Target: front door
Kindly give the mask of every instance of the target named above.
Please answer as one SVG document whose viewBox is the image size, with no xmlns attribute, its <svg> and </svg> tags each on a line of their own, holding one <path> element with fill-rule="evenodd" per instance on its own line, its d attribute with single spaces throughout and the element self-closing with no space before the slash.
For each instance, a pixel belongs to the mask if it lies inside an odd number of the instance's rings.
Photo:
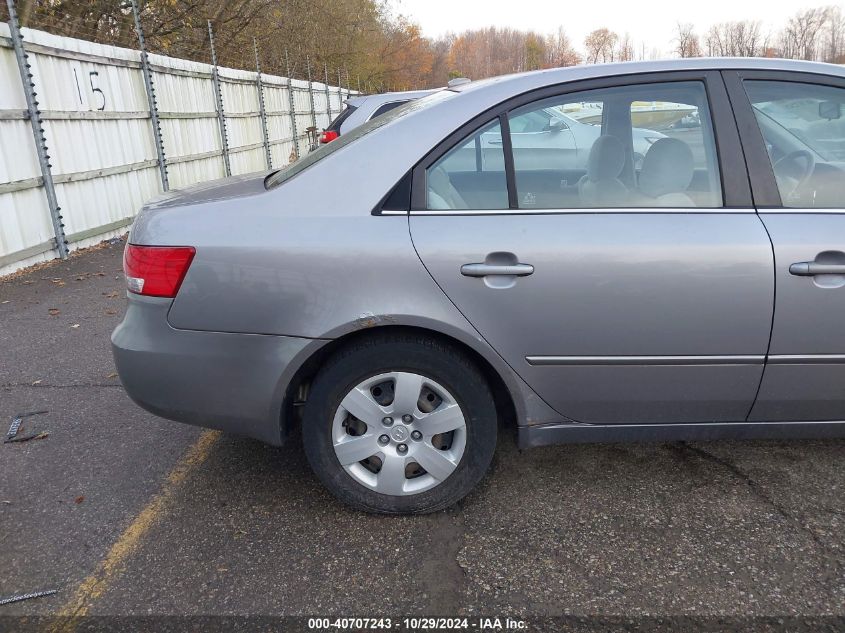
<svg viewBox="0 0 845 633">
<path fill-rule="evenodd" d="M 759 396 L 749 419 L 756 421 L 814 421 L 845 420 L 845 226 L 845 80 L 783 73 L 745 73 L 733 76 L 731 83 L 738 116 L 747 118 L 750 124 L 743 127 L 749 159 L 760 163 L 754 173 L 755 198 L 761 199 L 759 212 L 774 245 L 776 268 L 776 299 L 771 346 Z"/>
<path fill-rule="evenodd" d="M 413 241 L 422 260 L 438 284 L 481 334 L 543 399 L 571 420 L 594 423 L 744 421 L 759 387 L 770 333 L 773 306 L 772 251 L 766 231 L 751 205 L 749 191 L 737 191 L 732 184 L 743 179 L 720 178 L 713 120 L 703 77 L 698 80 L 641 82 L 558 95 L 516 107 L 493 122 L 480 121 L 477 134 L 489 133 L 492 126 L 503 135 L 500 160 L 487 160 L 488 170 L 465 171 L 465 162 L 452 156 L 475 143 L 472 135 L 427 165 L 425 197 L 416 196 L 410 219 Z M 578 106 L 588 109 L 596 129 L 585 165 L 574 175 L 572 165 L 541 161 L 545 146 L 533 157 L 526 146 L 512 156 L 508 121 L 553 108 L 576 118 Z M 735 127 L 718 128 L 720 147 L 732 147 L 739 156 Z M 641 162 L 634 159 L 634 144 L 648 137 L 650 146 Z M 729 166 L 734 175 L 745 168 L 735 156 Z"/>
</svg>

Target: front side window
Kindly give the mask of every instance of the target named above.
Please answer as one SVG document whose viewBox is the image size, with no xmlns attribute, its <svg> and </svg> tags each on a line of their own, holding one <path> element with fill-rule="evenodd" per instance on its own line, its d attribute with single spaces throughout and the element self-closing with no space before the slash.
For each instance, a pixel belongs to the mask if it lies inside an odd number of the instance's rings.
<svg viewBox="0 0 845 633">
<path fill-rule="evenodd" d="M 795 208 L 845 208 L 845 88 L 795 82 L 746 80 L 744 86 L 749 98 L 767 149 L 783 206 Z"/>
<path fill-rule="evenodd" d="M 694 207 L 718 207 L 723 204 L 713 130 L 704 85 L 700 81 L 634 85 L 574 93 L 541 100 L 508 113 L 519 209 Z"/>
<path fill-rule="evenodd" d="M 508 208 L 508 193 L 501 128 L 497 120 L 475 132 L 452 149 L 426 170 L 426 208 L 433 210 L 499 210 Z"/>
</svg>

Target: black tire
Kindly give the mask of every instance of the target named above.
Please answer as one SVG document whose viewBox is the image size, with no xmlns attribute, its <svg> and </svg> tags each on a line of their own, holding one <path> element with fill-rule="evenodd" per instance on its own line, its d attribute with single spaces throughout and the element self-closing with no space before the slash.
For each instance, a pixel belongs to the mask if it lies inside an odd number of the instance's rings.
<svg viewBox="0 0 845 633">
<path fill-rule="evenodd" d="M 338 351 L 326 364 L 313 381 L 303 415 L 303 439 L 306 455 L 313 470 L 329 491 L 346 504 L 366 512 L 386 514 L 421 514 L 433 512 L 449 507 L 469 493 L 488 471 L 495 449 L 497 432 L 497 415 L 492 394 L 486 380 L 475 364 L 463 353 L 451 345 L 423 335 L 387 334 L 357 341 Z M 333 418 L 341 402 L 348 392 L 367 378 L 390 371 L 408 371 L 422 375 L 438 383 L 450 392 L 461 408 L 466 425 L 466 444 L 463 455 L 453 473 L 435 487 L 416 494 L 395 496 L 380 493 L 356 481 L 339 462 L 332 444 L 331 430 Z"/>
</svg>

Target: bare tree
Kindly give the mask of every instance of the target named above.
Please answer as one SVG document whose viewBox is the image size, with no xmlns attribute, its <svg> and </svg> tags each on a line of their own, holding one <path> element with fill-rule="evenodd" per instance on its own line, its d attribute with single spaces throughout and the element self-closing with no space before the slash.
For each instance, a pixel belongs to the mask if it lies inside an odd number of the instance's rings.
<svg viewBox="0 0 845 633">
<path fill-rule="evenodd" d="M 578 64 L 582 59 L 575 49 L 570 39 L 562 26 L 559 26 L 556 32 L 546 37 L 546 64 L 550 67 L 559 67 L 570 66 Z"/>
<path fill-rule="evenodd" d="M 614 54 L 614 61 L 632 61 L 634 58 L 634 46 L 630 34 L 626 33 L 623 37 L 619 39 Z"/>
<path fill-rule="evenodd" d="M 827 25 L 825 30 L 823 60 L 828 62 L 841 64 L 845 63 L 845 15 L 840 7 L 831 7 L 828 14 Z"/>
<path fill-rule="evenodd" d="M 709 29 L 705 37 L 705 44 L 708 56 L 721 57 L 751 57 L 764 55 L 768 47 L 768 36 L 763 33 L 760 21 L 736 21 L 722 23 L 714 25 Z"/>
<path fill-rule="evenodd" d="M 444 85 L 451 77 L 449 75 L 450 71 L 449 58 L 450 52 L 455 39 L 454 34 L 449 33 L 437 39 L 432 41 L 431 48 L 433 55 L 431 77 L 430 85 Z"/>
<path fill-rule="evenodd" d="M 614 48 L 619 36 L 605 27 L 593 31 L 585 37 L 586 59 L 588 63 L 610 62 L 614 60 Z"/>
<path fill-rule="evenodd" d="M 790 18 L 780 35 L 779 41 L 780 55 L 789 58 L 809 60 L 817 59 L 822 52 L 821 40 L 820 36 L 828 20 L 829 8 L 809 8 L 800 10 Z"/>
<path fill-rule="evenodd" d="M 676 26 L 677 31 L 675 52 L 682 58 L 701 57 L 701 48 L 699 38 L 695 32 L 693 24 L 687 23 L 683 24 L 679 22 Z"/>
</svg>

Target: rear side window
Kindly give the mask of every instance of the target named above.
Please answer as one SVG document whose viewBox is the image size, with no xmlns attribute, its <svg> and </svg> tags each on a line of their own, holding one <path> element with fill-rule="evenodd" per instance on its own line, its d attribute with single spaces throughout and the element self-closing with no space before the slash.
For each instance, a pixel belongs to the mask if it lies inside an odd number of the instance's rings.
<svg viewBox="0 0 845 633">
<path fill-rule="evenodd" d="M 468 209 L 479 210 L 499 210 L 508 208 L 508 193 L 501 128 L 498 120 L 471 134 L 469 138 L 462 141 L 426 170 L 426 208 L 433 210 Z"/>
<path fill-rule="evenodd" d="M 370 118 L 372 119 L 401 105 L 408 102 L 408 100 L 402 100 L 383 104 L 376 109 Z"/>
<path fill-rule="evenodd" d="M 357 108 L 351 105 L 347 105 L 347 106 L 330 124 L 326 130 L 340 132 L 340 128 L 342 124 Z"/>
<path fill-rule="evenodd" d="M 700 81 L 636 85 L 572 93 L 529 104 L 509 113 L 510 135 L 519 208 L 551 209 L 620 207 L 637 208 L 666 207 L 718 207 L 723 204 L 714 137 L 704 85 Z"/>
<path fill-rule="evenodd" d="M 845 208 L 845 88 L 795 82 L 747 80 L 744 84 L 767 149 L 783 206 L 794 208 Z"/>
</svg>

